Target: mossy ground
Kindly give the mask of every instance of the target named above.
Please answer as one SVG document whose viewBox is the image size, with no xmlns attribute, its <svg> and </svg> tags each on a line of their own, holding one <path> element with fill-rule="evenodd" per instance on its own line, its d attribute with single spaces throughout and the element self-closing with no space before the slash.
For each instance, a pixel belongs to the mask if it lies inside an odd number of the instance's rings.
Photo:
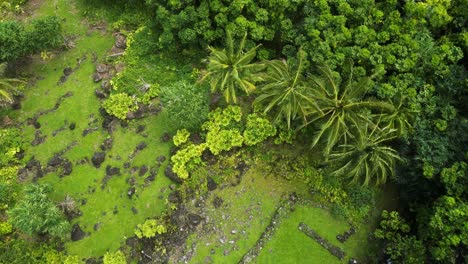
<svg viewBox="0 0 468 264">
<path fill-rule="evenodd" d="M 44 61 L 37 57 L 24 73 L 35 77 L 39 80 L 26 90 L 21 110 L 18 114 L 19 121 L 25 121 L 41 111 L 53 108 L 59 97 L 69 92 L 73 93 L 72 97 L 65 98 L 57 110 L 39 117 L 38 121 L 41 125 L 40 130 L 43 136 L 47 136 L 43 144 L 27 147 L 26 160 L 34 156 L 44 167 L 54 154 L 76 141 L 76 145 L 63 155 L 73 163 L 73 173 L 62 178 L 55 173 L 50 173 L 38 181 L 51 184 L 54 189 L 52 198 L 58 202 L 68 195 L 72 196 L 79 205 L 84 198 L 87 202 L 79 207 L 83 215 L 73 220 L 72 224 L 79 223 L 88 236 L 78 242 L 67 242 L 65 246 L 69 254 L 84 258 L 103 255 L 107 250 L 116 251 L 125 238 L 132 236 L 136 225 L 143 222 L 146 218 L 159 215 L 166 207 L 165 199 L 169 192 L 160 190 L 171 183 L 162 173 L 168 161 L 161 166 L 154 182 L 145 185 L 144 180 L 148 173 L 141 177 L 137 175 L 136 193 L 130 200 L 127 196 L 127 191 L 130 186 L 127 182 L 130 176 L 129 169 L 123 169 L 122 165 L 140 142 L 144 142 L 148 145 L 131 161 L 131 167 L 146 165 L 150 168 L 156 166 L 156 157 L 163 155 L 168 159 L 170 143 L 163 143 L 160 139 L 166 128 L 167 117 L 163 114 L 148 117 L 143 120 L 131 121 L 126 128 L 118 127 L 112 136 L 114 143 L 112 149 L 106 153 L 106 159 L 99 169 L 94 168 L 90 163 L 78 164 L 84 158 L 90 159 L 95 151 L 99 151 L 100 144 L 110 135 L 100 127 L 102 121 L 99 112 L 100 103 L 94 94 L 94 90 L 100 85 L 93 82 L 92 77 L 95 67 L 93 56 L 99 61 L 105 58 L 114 41 L 112 35 L 104 30 L 91 30 L 70 1 L 61 0 L 57 1 L 45 1 L 36 12 L 36 16 L 55 14 L 63 19 L 65 34 L 76 36 L 74 48 L 53 54 L 51 60 Z M 107 165 L 119 167 L 123 175 L 111 178 L 106 187 L 101 190 L 101 182 L 105 175 L 105 169 Z M 25 124 L 22 128 L 26 142 L 30 142 L 34 139 L 35 127 Z M 57 85 L 65 67 L 70 67 L 75 70 L 63 84 Z M 136 128 L 144 124 L 148 138 L 136 133 Z M 82 130 L 95 127 L 99 129 L 83 137 Z M 65 129 L 54 136 L 53 132 L 63 127 Z M 71 123 L 77 124 L 74 130 L 68 129 Z M 95 224 L 101 225 L 97 232 L 93 228 Z M 137 215 L 132 212 L 132 206 L 138 210 Z M 113 214 L 114 207 L 118 210 L 118 214 Z"/>
</svg>

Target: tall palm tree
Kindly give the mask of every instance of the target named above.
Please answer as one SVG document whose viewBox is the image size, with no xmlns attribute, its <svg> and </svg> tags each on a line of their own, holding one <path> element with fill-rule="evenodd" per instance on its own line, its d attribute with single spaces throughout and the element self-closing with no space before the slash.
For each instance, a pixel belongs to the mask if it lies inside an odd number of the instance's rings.
<svg viewBox="0 0 468 264">
<path fill-rule="evenodd" d="M 2 64 L 1 66 L 0 64 L 0 106 L 4 106 L 10 104 L 14 102 L 13 95 L 19 91 L 20 84 L 21 85 L 25 83 L 25 82 L 21 80 L 12 78 L 8 78 L 4 77 L 5 67 L 6 69 L 6 64 Z"/>
<path fill-rule="evenodd" d="M 298 65 L 294 69 L 290 63 L 283 60 L 274 60 L 266 63 L 267 71 L 262 75 L 262 79 L 266 83 L 260 89 L 260 94 L 253 103 L 260 106 L 264 109 L 264 113 L 268 113 L 272 110 L 276 112 L 275 122 L 282 122 L 285 118 L 289 129 L 292 121 L 300 117 L 306 124 L 308 107 L 316 105 L 307 94 L 309 88 L 303 75 L 305 54 L 303 51 L 299 51 L 298 57 Z"/>
<path fill-rule="evenodd" d="M 210 54 L 207 60 L 208 64 L 206 73 L 202 77 L 200 81 L 209 80 L 212 92 L 218 91 L 218 90 L 222 92 L 227 103 L 237 103 L 237 90 L 240 90 L 248 94 L 255 90 L 254 78 L 253 74 L 264 68 L 263 64 L 253 63 L 252 62 L 256 55 L 256 52 L 260 45 L 258 45 L 245 52 L 244 49 L 247 33 L 243 37 L 238 47 L 237 51 L 234 51 L 234 44 L 231 34 L 227 29 L 226 34 L 226 49 L 220 50 L 209 46 Z"/>
<path fill-rule="evenodd" d="M 382 144 L 397 138 L 397 130 L 393 129 L 388 126 L 381 129 L 377 124 L 371 129 L 372 124 L 367 124 L 361 129 L 357 129 L 354 137 L 351 143 L 339 145 L 336 150 L 329 155 L 328 163 L 335 168 L 331 175 L 340 176 L 345 176 L 351 178 L 351 183 L 355 183 L 362 182 L 363 185 L 368 185 L 372 182 L 376 185 L 385 183 L 388 177 L 393 175 L 395 163 L 401 159 L 396 150 Z"/>
<path fill-rule="evenodd" d="M 343 81 L 339 82 L 328 67 L 319 67 L 320 75 L 314 75 L 310 77 L 314 89 L 311 89 L 309 96 L 314 102 L 317 107 L 310 108 L 309 119 L 307 125 L 312 123 L 318 125 L 319 129 L 314 138 L 312 143 L 312 147 L 316 146 L 319 142 L 324 142 L 325 146 L 324 148 L 325 156 L 329 154 L 332 148 L 341 140 L 347 141 L 348 139 L 353 137 L 351 130 L 354 127 L 358 127 L 371 122 L 370 113 L 390 113 L 394 111 L 394 106 L 390 103 L 369 99 L 365 97 L 370 87 L 372 77 L 363 77 L 356 81 L 354 80 L 352 64 L 350 65 L 349 72 Z"/>
<path fill-rule="evenodd" d="M 382 115 L 382 121 L 388 126 L 397 130 L 397 136 L 406 138 L 413 128 L 412 124 L 411 124 L 414 119 L 415 112 L 408 108 L 404 106 L 404 100 L 406 99 L 400 97 L 394 100 L 395 109 L 393 112 Z"/>
</svg>

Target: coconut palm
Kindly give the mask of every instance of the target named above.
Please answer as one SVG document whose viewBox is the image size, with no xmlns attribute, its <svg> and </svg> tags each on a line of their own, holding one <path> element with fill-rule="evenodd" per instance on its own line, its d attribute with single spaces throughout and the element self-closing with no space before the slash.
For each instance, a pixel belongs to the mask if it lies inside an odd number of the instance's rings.
<svg viewBox="0 0 468 264">
<path fill-rule="evenodd" d="M 397 130 L 389 127 L 380 128 L 377 124 L 371 129 L 372 124 L 367 124 L 362 128 L 356 130 L 354 139 L 348 144 L 339 145 L 329 156 L 328 162 L 334 169 L 331 175 L 339 176 L 343 176 L 351 178 L 351 183 L 355 183 L 362 182 L 363 185 L 368 185 L 373 182 L 376 185 L 382 184 L 386 182 L 387 178 L 393 175 L 396 161 L 401 160 L 396 150 L 390 147 L 384 145 L 384 143 L 392 140 L 397 137 Z"/>
<path fill-rule="evenodd" d="M 372 77 L 363 77 L 356 81 L 353 79 L 353 68 L 351 64 L 345 80 L 340 83 L 328 67 L 319 67 L 320 75 L 314 75 L 310 77 L 311 83 L 314 88 L 310 90 L 309 95 L 317 107 L 310 108 L 309 116 L 307 125 L 311 123 L 318 126 L 318 132 L 316 133 L 312 142 L 312 147 L 316 146 L 319 142 L 325 142 L 324 153 L 326 157 L 332 149 L 341 139 L 347 142 L 348 139 L 353 137 L 351 130 L 354 127 L 359 127 L 365 124 L 372 122 L 370 114 L 375 113 L 392 113 L 395 108 L 391 103 L 384 102 L 373 99 L 365 98 L 370 86 Z"/>
<path fill-rule="evenodd" d="M 308 87 L 303 74 L 304 66 L 305 53 L 300 50 L 297 67 L 293 68 L 290 63 L 283 60 L 274 60 L 266 63 L 267 71 L 261 76 L 265 83 L 260 89 L 260 95 L 255 99 L 254 104 L 258 105 L 264 109 L 264 114 L 272 111 L 276 112 L 275 122 L 282 122 L 285 118 L 289 129 L 292 121 L 300 117 L 306 123 L 307 110 L 309 107 L 314 106 L 314 102 L 308 97 L 307 92 L 310 87 Z"/>
<path fill-rule="evenodd" d="M 17 79 L 4 77 L 5 67 L 6 69 L 6 64 L 2 64 L 1 66 L 0 64 L 0 106 L 2 106 L 10 104 L 14 102 L 13 95 L 19 91 L 19 86 L 25 83 L 24 81 Z"/>
<path fill-rule="evenodd" d="M 382 116 L 382 121 L 387 125 L 397 130 L 397 136 L 406 138 L 411 131 L 413 127 L 411 123 L 414 119 L 415 112 L 408 108 L 404 106 L 404 98 L 399 98 L 393 101 L 398 102 L 394 104 L 396 109 L 391 113 L 386 114 Z"/>
<path fill-rule="evenodd" d="M 234 50 L 234 45 L 232 37 L 229 31 L 226 31 L 226 49 L 220 50 L 209 46 L 210 54 L 207 60 L 208 64 L 206 72 L 202 77 L 200 81 L 208 80 L 210 84 L 212 92 L 218 91 L 222 92 L 227 103 L 237 103 L 237 90 L 240 90 L 244 92 L 248 95 L 255 90 L 254 78 L 253 74 L 264 68 L 262 64 L 252 63 L 252 62 L 256 55 L 256 52 L 260 45 L 255 46 L 246 52 L 244 52 L 244 48 L 247 34 L 245 34 L 240 43 L 236 52 Z"/>
</svg>

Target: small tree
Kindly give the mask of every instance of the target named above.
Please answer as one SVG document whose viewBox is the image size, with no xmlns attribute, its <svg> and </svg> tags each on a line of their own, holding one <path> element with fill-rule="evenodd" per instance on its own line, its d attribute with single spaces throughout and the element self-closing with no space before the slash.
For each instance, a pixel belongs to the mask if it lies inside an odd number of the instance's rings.
<svg viewBox="0 0 468 264">
<path fill-rule="evenodd" d="M 23 199 L 17 203 L 15 207 L 8 212 L 9 216 L 9 221 L 17 228 L 29 235 L 40 234 L 48 234 L 59 237 L 63 237 L 69 232 L 69 224 L 65 219 L 63 215 L 53 202 L 48 198 L 48 194 L 52 189 L 47 185 L 32 184 L 27 186 L 24 191 L 25 195 Z"/>
</svg>

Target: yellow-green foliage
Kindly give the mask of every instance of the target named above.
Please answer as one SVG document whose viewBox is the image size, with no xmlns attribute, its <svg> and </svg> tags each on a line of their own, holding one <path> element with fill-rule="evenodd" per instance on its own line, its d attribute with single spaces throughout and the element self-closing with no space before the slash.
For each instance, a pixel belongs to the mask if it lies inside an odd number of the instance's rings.
<svg viewBox="0 0 468 264">
<path fill-rule="evenodd" d="M 173 170 L 180 178 L 184 179 L 188 178 L 189 174 L 188 170 L 193 169 L 197 165 L 202 164 L 201 156 L 203 152 L 206 148 L 206 144 L 195 145 L 190 143 L 188 146 L 180 150 L 174 155 L 170 158 L 173 163 Z"/>
<path fill-rule="evenodd" d="M 8 166 L 6 167 L 0 168 L 0 183 L 3 184 L 12 184 L 15 180 L 17 174 L 18 168 L 17 166 Z"/>
<path fill-rule="evenodd" d="M 63 264 L 81 264 L 84 262 L 80 260 L 78 256 L 69 255 L 71 256 L 67 256 L 64 261 Z"/>
<path fill-rule="evenodd" d="M 243 133 L 244 143 L 249 146 L 257 144 L 263 141 L 267 138 L 276 134 L 276 128 L 271 124 L 269 120 L 260 116 L 256 114 L 252 114 L 247 117 L 247 122 L 245 131 Z"/>
<path fill-rule="evenodd" d="M 190 134 L 186 129 L 180 129 L 182 130 L 178 130 L 176 134 L 173 138 L 173 142 L 175 146 L 179 146 L 186 142 L 187 142 L 188 138 L 189 138 Z"/>
<path fill-rule="evenodd" d="M 103 264 L 126 264 L 127 262 L 124 254 L 119 250 L 120 251 L 118 251 L 114 253 L 107 252 L 104 256 L 103 259 Z"/>
<path fill-rule="evenodd" d="M 10 223 L 6 222 L 0 222 L 0 236 L 7 235 L 5 234 L 10 234 L 12 231 L 12 225 Z"/>
<path fill-rule="evenodd" d="M 138 238 L 151 238 L 155 236 L 157 235 L 155 234 L 163 234 L 167 232 L 167 228 L 163 225 L 158 223 L 158 221 L 154 219 L 149 219 L 151 220 L 147 220 L 142 224 L 138 224 L 137 229 L 136 228 L 135 233 Z"/>
<path fill-rule="evenodd" d="M 126 119 L 127 114 L 129 111 L 133 111 L 137 109 L 138 109 L 137 103 L 136 100 L 127 94 L 123 93 L 120 93 L 116 94 L 112 94 L 103 104 L 104 109 L 110 114 L 115 116 L 118 118 L 123 120 Z"/>
</svg>

